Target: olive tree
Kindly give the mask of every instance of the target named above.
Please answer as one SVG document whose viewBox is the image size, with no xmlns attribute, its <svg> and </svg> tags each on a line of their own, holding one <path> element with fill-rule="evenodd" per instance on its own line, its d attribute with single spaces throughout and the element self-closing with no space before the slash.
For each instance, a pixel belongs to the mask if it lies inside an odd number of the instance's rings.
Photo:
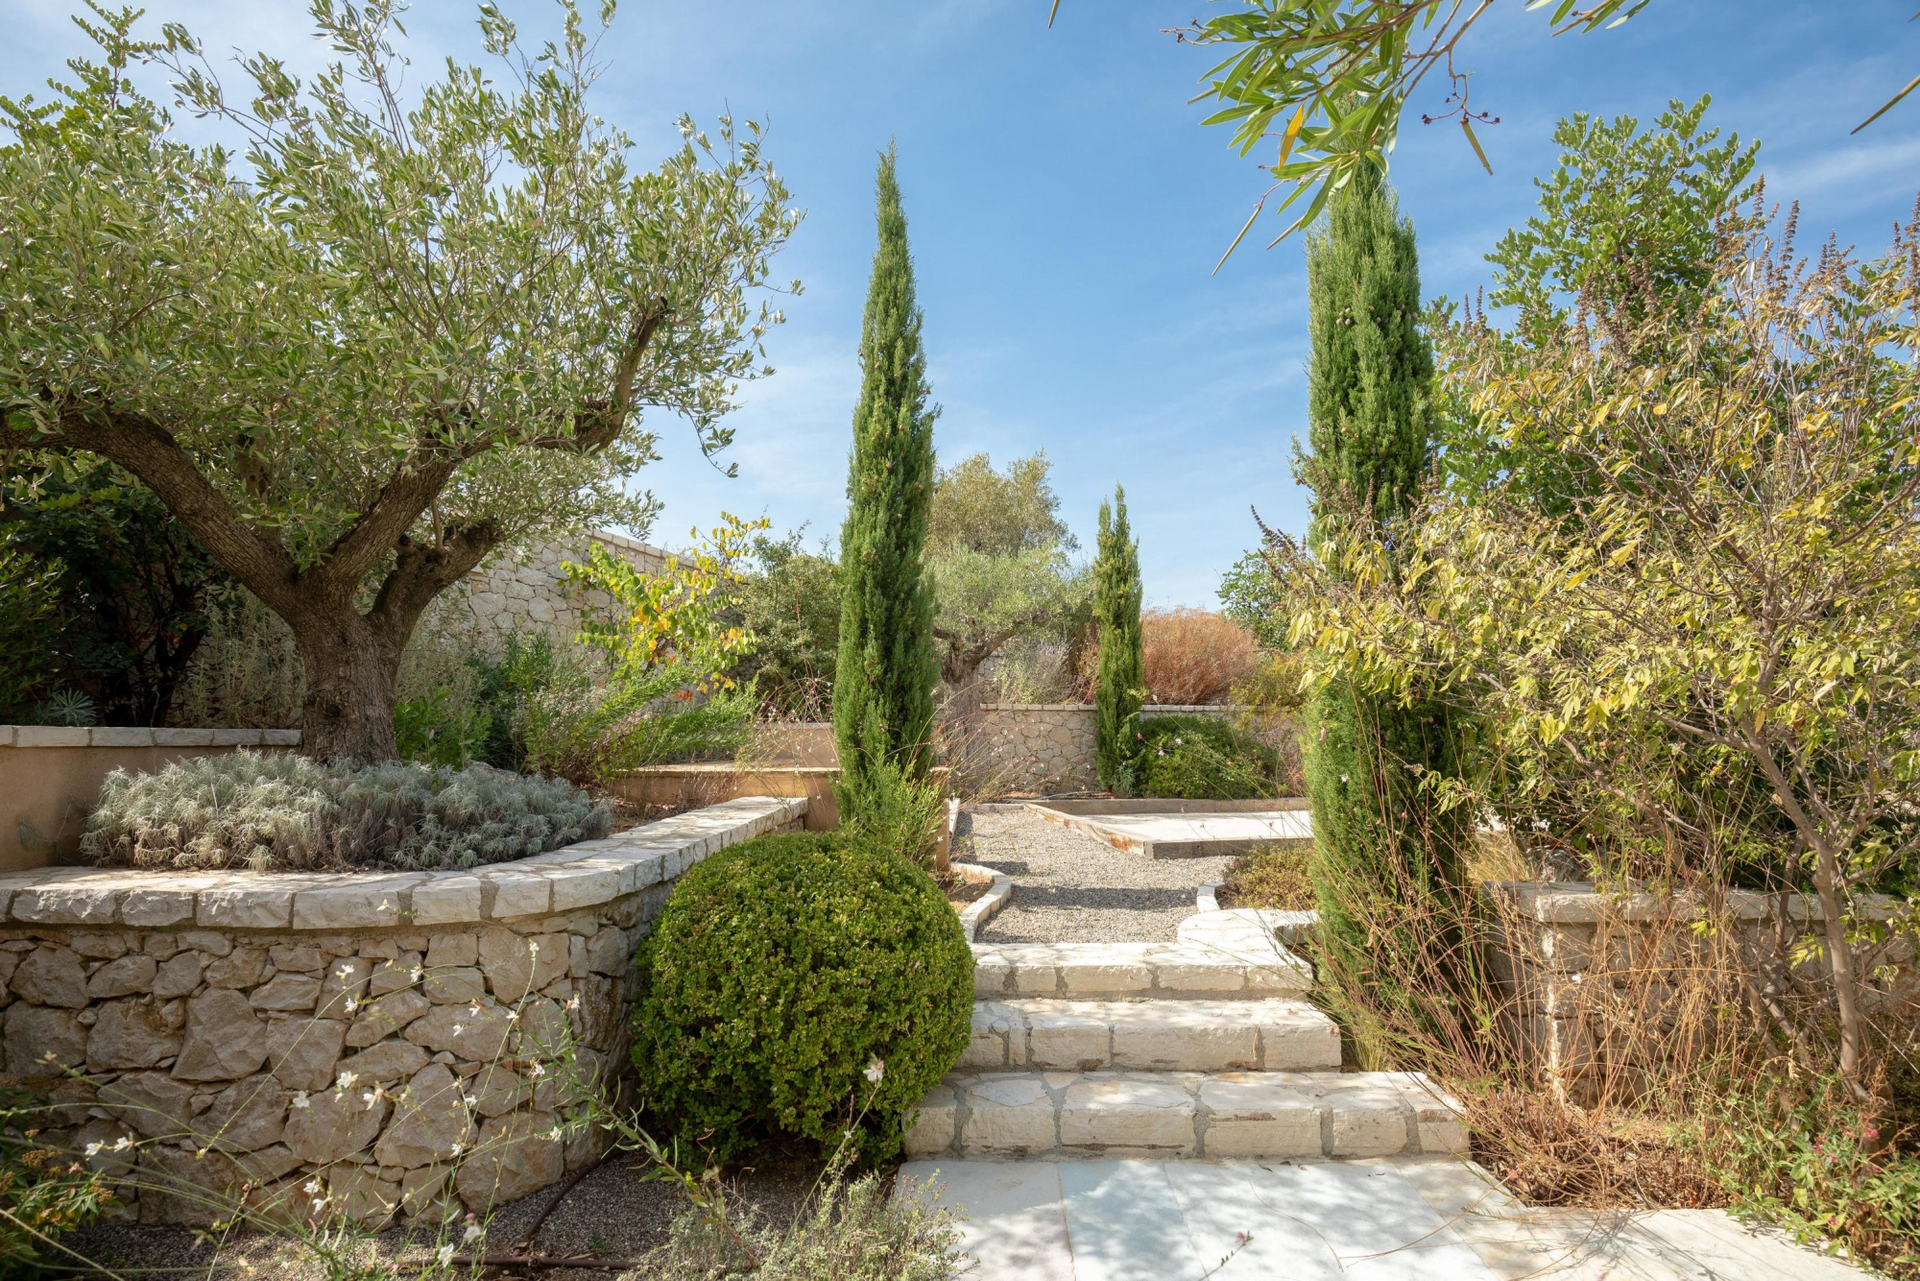
<svg viewBox="0 0 1920 1281">
<path fill-rule="evenodd" d="M 478 28 L 499 74 L 454 62 L 405 100 L 393 0 L 346 8 L 315 0 L 312 22 L 340 59 L 304 83 L 265 53 L 240 61 L 247 94 L 230 96 L 189 32 L 170 23 L 155 40 L 134 37 L 131 9 L 79 24 L 100 47 L 99 60 L 76 59 L 50 102 L 0 100 L 0 334 L 0 450 L 80 449 L 115 462 L 145 483 L 227 571 L 290 625 L 307 677 L 302 742 L 315 756 L 391 757 L 394 683 L 401 652 L 426 606 L 500 547 L 593 523 L 645 527 L 655 504 L 626 483 L 656 452 L 642 415 L 650 407 L 685 417 L 709 454 L 730 440 L 721 420 L 742 380 L 763 374 L 769 260 L 797 223 L 755 128 L 720 120 L 716 143 L 682 117 L 680 146 L 651 172 L 630 168 L 631 138 L 593 113 L 594 46 L 569 0 L 560 37 L 526 53 L 511 22 L 483 5 Z M 168 111 L 139 90 L 131 73 L 142 62 L 166 72 L 176 101 L 222 141 L 194 146 L 174 135 Z"/>
</svg>

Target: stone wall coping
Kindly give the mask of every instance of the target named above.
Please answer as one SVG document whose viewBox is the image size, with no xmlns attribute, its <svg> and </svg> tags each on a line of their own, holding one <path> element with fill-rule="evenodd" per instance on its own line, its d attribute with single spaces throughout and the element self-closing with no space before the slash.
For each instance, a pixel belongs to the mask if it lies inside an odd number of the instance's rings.
<svg viewBox="0 0 1920 1281">
<path fill-rule="evenodd" d="M 244 728 L 184 727 L 178 728 L 0 725 L 0 747 L 29 748 L 138 748 L 212 746 L 231 747 L 294 747 L 300 743 L 300 730 L 287 728 Z"/>
<path fill-rule="evenodd" d="M 1598 888 L 1591 882 L 1503 882 L 1485 882 L 1481 891 L 1491 898 L 1509 898 L 1524 916 L 1545 924 L 1597 924 L 1604 920 L 1649 921 L 1689 910 L 1700 902 L 1699 894 L 1667 895 L 1644 890 Z M 1725 892 L 1725 909 L 1735 920 L 1754 921 L 1771 918 L 1780 895 L 1734 888 Z M 1857 896 L 1856 912 L 1871 919 L 1890 919 L 1904 910 L 1904 904 L 1894 897 L 1876 894 Z M 1789 919 L 1814 922 L 1825 919 L 1817 897 L 1794 893 L 1785 896 Z"/>
<path fill-rule="evenodd" d="M 670 562 L 678 559 L 674 554 L 662 548 L 645 542 L 627 535 L 607 530 L 593 530 L 587 536 L 592 540 L 603 542 L 614 546 L 655 556 Z"/>
<path fill-rule="evenodd" d="M 304 873 L 198 872 L 185 874 L 121 868 L 59 867 L 0 874 L 0 922 L 21 925 L 108 925 L 326 931 L 394 926 L 464 924 L 592 907 L 673 878 L 708 855 L 805 816 L 806 798 L 743 797 L 532 857 L 460 870 L 412 873 L 384 871 Z"/>
</svg>

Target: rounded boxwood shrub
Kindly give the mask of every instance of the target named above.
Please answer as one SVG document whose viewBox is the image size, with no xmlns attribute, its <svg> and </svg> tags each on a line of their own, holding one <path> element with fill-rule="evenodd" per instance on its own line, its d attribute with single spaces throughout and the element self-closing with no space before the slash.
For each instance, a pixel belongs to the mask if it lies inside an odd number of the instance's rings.
<svg viewBox="0 0 1920 1281">
<path fill-rule="evenodd" d="M 882 1160 L 899 1152 L 904 1115 L 954 1066 L 969 1040 L 974 964 L 955 912 L 927 873 L 890 850 L 829 833 L 764 836 L 713 856 L 683 875 L 640 952 L 641 994 L 634 1020 L 634 1059 L 645 1105 L 689 1140 L 723 1163 L 770 1130 L 805 1136 L 832 1150 L 857 1119 L 855 1141 L 862 1159 Z"/>
</svg>

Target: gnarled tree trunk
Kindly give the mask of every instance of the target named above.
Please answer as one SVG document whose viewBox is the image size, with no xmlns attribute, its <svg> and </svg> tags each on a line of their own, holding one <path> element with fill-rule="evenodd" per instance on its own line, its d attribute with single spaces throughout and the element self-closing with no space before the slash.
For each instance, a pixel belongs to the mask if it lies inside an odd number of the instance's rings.
<svg viewBox="0 0 1920 1281">
<path fill-rule="evenodd" d="M 345 604 L 335 610 L 308 614 L 293 624 L 292 631 L 304 670 L 306 687 L 301 719 L 301 753 L 320 759 L 351 759 L 363 762 L 383 761 L 395 757 L 394 708 L 396 681 L 406 635 L 392 636 L 393 628 L 380 628 Z"/>
</svg>

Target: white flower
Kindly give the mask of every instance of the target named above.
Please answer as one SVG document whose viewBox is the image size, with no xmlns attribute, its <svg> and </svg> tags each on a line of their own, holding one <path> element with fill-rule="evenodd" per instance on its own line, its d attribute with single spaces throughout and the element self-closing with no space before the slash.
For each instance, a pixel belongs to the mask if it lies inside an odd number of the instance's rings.
<svg viewBox="0 0 1920 1281">
<path fill-rule="evenodd" d="M 580 1006 L 580 998 L 577 993 L 569 998 L 565 1007 L 568 1011 L 578 1010 Z"/>
<path fill-rule="evenodd" d="M 363 1093 L 362 1098 L 364 1106 L 371 1107 L 378 1101 L 379 1095 L 379 1091 L 368 1091 Z"/>
<path fill-rule="evenodd" d="M 470 1005 L 468 1012 L 470 1017 L 478 1017 L 481 1013 L 481 1008 L 477 1001 Z"/>
<path fill-rule="evenodd" d="M 519 1009 L 509 1010 L 507 1015 L 509 1023 L 516 1021 L 520 1016 Z"/>
<path fill-rule="evenodd" d="M 351 964 L 343 964 L 335 970 L 335 977 L 343 981 L 350 979 L 353 972 Z"/>
<path fill-rule="evenodd" d="M 424 972 L 424 966 L 416 965 L 410 972 L 411 979 L 416 983 L 422 979 Z"/>
<path fill-rule="evenodd" d="M 884 1061 L 876 1056 L 870 1062 L 864 1070 L 863 1074 L 870 1083 L 877 1085 L 884 1079 Z"/>
<path fill-rule="evenodd" d="M 452 1026 L 452 1035 L 457 1036 L 461 1035 L 464 1030 L 464 1024 L 456 1023 Z"/>
<path fill-rule="evenodd" d="M 320 1185 L 317 1180 L 309 1180 L 303 1187 L 303 1191 L 309 1195 L 317 1195 L 320 1190 Z"/>
<path fill-rule="evenodd" d="M 544 1065 L 536 1063 L 531 1066 L 528 1074 L 534 1079 L 539 1079 L 545 1075 L 545 1070 Z"/>
<path fill-rule="evenodd" d="M 379 910 L 383 911 L 388 911 L 392 910 L 392 899 L 383 899 L 379 906 Z"/>
<path fill-rule="evenodd" d="M 312 1205 L 312 1210 L 316 1215 L 323 1210 L 328 1203 L 328 1199 L 323 1197 L 315 1200 Z"/>
<path fill-rule="evenodd" d="M 481 1238 L 484 1234 L 482 1228 L 476 1223 L 469 1222 L 462 1237 L 462 1243 L 470 1243 Z"/>
<path fill-rule="evenodd" d="M 551 1140 L 559 1140 L 563 1135 L 563 1131 L 561 1126 L 556 1123 L 550 1130 L 546 1132 L 545 1137 Z"/>
<path fill-rule="evenodd" d="M 449 1266 L 456 1250 L 454 1244 L 449 1243 L 440 1247 L 436 1252 L 436 1259 L 441 1266 Z"/>
<path fill-rule="evenodd" d="M 303 1090 L 295 1094 L 291 1102 L 291 1106 L 296 1109 L 305 1109 L 310 1106 L 307 1092 Z"/>
<path fill-rule="evenodd" d="M 464 1143 L 456 1142 L 451 1145 L 451 1156 L 458 1157 L 464 1150 Z"/>
<path fill-rule="evenodd" d="M 350 1070 L 344 1070 L 339 1073 L 336 1083 L 336 1088 L 343 1091 L 352 1087 L 358 1078 L 357 1074 Z"/>
<path fill-rule="evenodd" d="M 358 998 L 354 997 L 348 997 L 344 1003 L 346 1012 L 352 1013 L 357 1009 L 360 1003 Z"/>
<path fill-rule="evenodd" d="M 133 1145 L 130 1136 L 123 1135 L 113 1146 L 111 1150 L 117 1152 L 121 1152 L 130 1149 Z"/>
<path fill-rule="evenodd" d="M 85 1157 L 92 1158 L 97 1156 L 104 1146 L 102 1142 L 97 1141 L 88 1143 L 85 1148 Z"/>
<path fill-rule="evenodd" d="M 529 939 L 527 943 L 529 954 L 531 956 L 537 956 L 538 952 L 538 947 L 535 940 Z"/>
</svg>

